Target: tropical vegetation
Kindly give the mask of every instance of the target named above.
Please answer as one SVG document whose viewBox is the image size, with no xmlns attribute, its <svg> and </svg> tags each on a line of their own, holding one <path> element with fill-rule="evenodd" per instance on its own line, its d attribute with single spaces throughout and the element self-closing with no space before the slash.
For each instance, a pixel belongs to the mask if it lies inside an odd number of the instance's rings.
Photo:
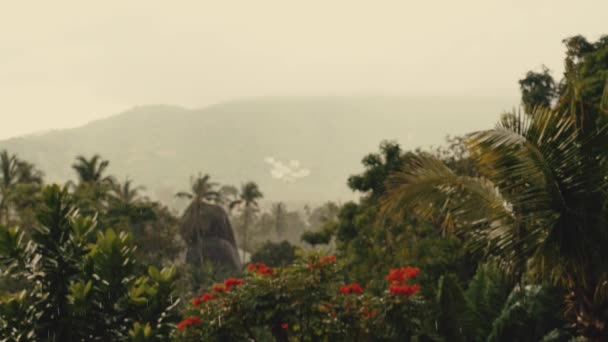
<svg viewBox="0 0 608 342">
<path fill-rule="evenodd" d="M 191 179 L 188 191 L 170 191 L 175 203 L 163 204 L 130 177 L 122 181 L 111 173 L 111 162 L 100 155 L 77 156 L 71 167 L 74 179 L 63 185 L 48 184 L 39 167 L 6 150 L 0 151 L 0 341 L 365 341 L 608 341 L 608 134 L 608 36 L 593 42 L 579 36 L 566 39 L 565 76 L 557 82 L 547 68 L 526 73 L 520 82 L 522 109 L 502 114 L 495 127 L 447 139 L 444 146 L 406 151 L 397 141 L 381 141 L 378 151 L 362 157 L 362 171 L 347 178 L 346 185 L 360 197 L 355 201 L 310 203 L 298 206 L 287 201 L 269 201 L 256 181 L 246 180 L 239 186 L 220 183 L 214 175 L 201 172 Z"/>
</svg>

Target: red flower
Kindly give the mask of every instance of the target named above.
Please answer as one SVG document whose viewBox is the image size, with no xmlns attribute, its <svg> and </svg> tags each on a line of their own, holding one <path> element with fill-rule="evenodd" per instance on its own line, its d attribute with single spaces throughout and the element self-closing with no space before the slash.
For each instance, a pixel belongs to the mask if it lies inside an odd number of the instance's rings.
<svg viewBox="0 0 608 342">
<path fill-rule="evenodd" d="M 405 266 L 407 267 L 403 267 L 390 270 L 386 278 L 388 281 L 394 284 L 401 284 L 407 279 L 415 279 L 420 271 L 419 268 L 415 267 Z"/>
<path fill-rule="evenodd" d="M 243 280 L 239 278 L 229 278 L 224 281 L 225 291 L 229 291 L 234 287 L 243 284 Z"/>
<path fill-rule="evenodd" d="M 177 329 L 181 331 L 185 329 L 186 325 L 187 327 L 186 321 L 183 320 L 177 324 Z"/>
<path fill-rule="evenodd" d="M 391 269 L 388 274 L 386 278 L 389 281 L 396 284 L 399 283 L 399 284 L 403 282 L 404 281 L 406 276 L 405 273 L 402 268 L 398 268 L 396 269 Z"/>
<path fill-rule="evenodd" d="M 408 279 L 415 279 L 419 273 L 420 271 L 420 269 L 416 267 L 412 267 L 409 266 L 405 267 L 403 269 Z"/>
<path fill-rule="evenodd" d="M 316 264 L 314 263 L 308 264 L 307 267 L 309 269 L 317 268 L 321 268 L 325 265 L 328 264 L 333 263 L 336 261 L 336 257 L 332 255 L 328 255 L 330 256 L 324 256 L 319 258 L 318 262 Z"/>
<path fill-rule="evenodd" d="M 414 294 L 420 290 L 420 286 L 416 284 L 416 285 L 409 286 L 411 285 L 396 285 L 392 284 L 394 285 L 390 285 L 389 290 L 392 294 L 397 295 L 405 295 L 409 297 L 413 296 Z"/>
<path fill-rule="evenodd" d="M 406 295 L 409 297 L 413 296 L 414 294 L 420 290 L 420 285 L 416 284 L 411 286 L 410 286 L 406 292 Z"/>
<path fill-rule="evenodd" d="M 396 285 L 390 285 L 389 288 L 390 293 L 396 295 L 402 294 L 402 287 L 404 286 Z"/>
<path fill-rule="evenodd" d="M 339 291 L 344 294 L 357 293 L 355 294 L 361 293 L 363 292 L 363 288 L 358 284 L 354 282 L 348 285 L 341 285 Z"/>
<path fill-rule="evenodd" d="M 239 278 L 229 278 L 225 280 L 224 283 L 225 286 L 234 286 L 241 285 L 243 282 L 243 280 Z"/>
<path fill-rule="evenodd" d="M 351 291 L 354 293 L 361 293 L 363 292 L 363 288 L 358 284 L 354 282 L 350 284 Z"/>
<path fill-rule="evenodd" d="M 255 264 L 249 264 L 247 268 L 250 271 L 255 272 L 261 275 L 266 275 L 271 276 L 274 274 L 274 270 L 263 263 L 257 263 Z"/>
<path fill-rule="evenodd" d="M 322 263 L 332 263 L 336 261 L 336 257 L 332 255 L 328 255 L 330 256 L 325 256 L 320 258 L 319 261 Z"/>
<path fill-rule="evenodd" d="M 213 290 L 216 292 L 224 292 L 228 290 L 223 286 L 224 285 L 219 284 L 215 284 L 213 287 Z"/>
<path fill-rule="evenodd" d="M 282 325 L 281 323 L 281 328 L 284 329 L 288 329 L 289 326 L 288 323 L 283 323 Z"/>
<path fill-rule="evenodd" d="M 201 296 L 200 301 L 201 302 L 203 303 L 217 298 L 217 297 L 207 292 Z"/>
<path fill-rule="evenodd" d="M 202 322 L 199 317 L 193 316 L 183 319 L 181 322 L 180 321 L 177 325 L 177 329 L 181 331 L 182 330 L 189 326 L 201 324 Z"/>
<path fill-rule="evenodd" d="M 342 285 L 341 287 L 340 285 L 339 291 L 344 294 L 350 294 L 351 292 L 351 290 L 350 286 L 346 285 Z"/>
<path fill-rule="evenodd" d="M 262 263 L 258 265 L 258 271 L 257 269 L 258 274 L 263 275 L 273 276 L 274 272 L 273 268 L 269 267 L 266 265 Z"/>
<path fill-rule="evenodd" d="M 192 305 L 196 307 L 198 307 L 201 301 L 198 297 L 196 297 L 192 299 Z"/>
</svg>

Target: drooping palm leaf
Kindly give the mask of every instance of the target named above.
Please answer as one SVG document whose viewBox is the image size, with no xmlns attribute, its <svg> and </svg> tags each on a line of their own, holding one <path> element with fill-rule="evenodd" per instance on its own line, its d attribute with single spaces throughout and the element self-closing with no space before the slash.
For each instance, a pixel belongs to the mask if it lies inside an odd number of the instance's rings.
<svg viewBox="0 0 608 342">
<path fill-rule="evenodd" d="M 574 117 L 546 109 L 538 109 L 531 117 L 511 116 L 510 120 L 504 120 L 495 129 L 471 134 L 468 142 L 482 173 L 498 186 L 501 193 L 513 207 L 520 225 L 520 233 L 516 242 L 509 236 L 500 237 L 496 244 L 513 245 L 519 243 L 520 252 L 527 257 L 534 255 L 541 272 L 557 272 L 552 278 L 570 278 L 577 272 L 588 272 L 583 265 L 597 256 L 597 241 L 606 240 L 606 232 L 595 225 L 605 221 L 599 214 L 604 196 L 597 196 L 607 188 L 606 174 L 600 166 L 602 156 L 589 154 L 588 145 L 599 141 L 596 136 L 581 136 Z M 597 137 L 605 133 L 598 131 Z"/>
<path fill-rule="evenodd" d="M 466 231 L 475 246 L 488 245 L 491 252 L 510 264 L 522 269 L 531 257 L 538 274 L 549 275 L 550 279 L 571 285 L 574 278 L 584 280 L 592 265 L 607 264 L 601 261 L 600 241 L 608 241 L 605 226 L 606 191 L 608 184 L 604 151 L 600 154 L 605 138 L 605 130 L 599 129 L 582 137 L 573 115 L 565 115 L 546 109 L 538 109 L 530 116 L 511 114 L 504 117 L 495 129 L 473 133 L 468 136 L 468 147 L 482 175 L 478 178 L 458 176 L 437 159 L 424 155 L 416 157 L 401 171 L 391 176 L 387 184 L 387 193 L 383 202 L 384 215 L 393 216 L 409 212 L 431 218 L 439 216 L 457 232 Z"/>
<path fill-rule="evenodd" d="M 440 218 L 444 229 L 450 233 L 465 234 L 478 237 L 479 244 L 473 246 L 478 249 L 484 246 L 489 233 L 499 228 L 510 227 L 514 219 L 511 209 L 493 184 L 486 179 L 456 175 L 441 161 L 430 155 L 423 154 L 411 158 L 402 171 L 394 174 L 387 181 L 387 192 L 382 201 L 380 216 L 386 218 L 394 218 L 411 213 L 435 220 Z M 480 230 L 484 226 L 486 230 Z"/>
</svg>

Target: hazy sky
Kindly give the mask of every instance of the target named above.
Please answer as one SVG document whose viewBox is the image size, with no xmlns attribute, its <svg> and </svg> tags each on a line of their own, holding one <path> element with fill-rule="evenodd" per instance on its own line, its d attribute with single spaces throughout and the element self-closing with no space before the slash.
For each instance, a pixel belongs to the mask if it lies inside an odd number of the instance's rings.
<svg viewBox="0 0 608 342">
<path fill-rule="evenodd" d="M 517 98 L 517 80 L 528 70 L 544 63 L 557 73 L 561 73 L 563 52 L 562 38 L 580 33 L 594 40 L 607 31 L 608 1 L 524 0 L 365 1 L 343 0 L 142 1 L 27 1 L 0 1 L 0 139 L 41 130 L 74 126 L 119 112 L 135 105 L 163 103 L 197 107 L 233 98 L 271 95 L 380 93 L 403 94 L 473 94 Z"/>
</svg>

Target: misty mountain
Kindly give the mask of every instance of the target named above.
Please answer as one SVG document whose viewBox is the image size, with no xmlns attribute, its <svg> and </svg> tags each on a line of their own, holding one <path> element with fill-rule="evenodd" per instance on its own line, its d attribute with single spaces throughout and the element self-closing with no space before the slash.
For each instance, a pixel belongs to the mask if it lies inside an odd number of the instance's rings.
<svg viewBox="0 0 608 342">
<path fill-rule="evenodd" d="M 191 109 L 162 105 L 140 106 L 106 119 L 95 121 L 78 128 L 61 130 L 0 141 L 0 149 L 7 149 L 36 164 L 44 171 L 48 182 L 62 182 L 75 178 L 71 165 L 76 155 L 98 153 L 111 161 L 109 171 L 122 181 L 126 176 L 147 187 L 150 197 L 171 201 L 175 191 L 189 188 L 189 177 L 199 172 L 210 174 L 215 181 L 237 185 L 248 180 L 258 182 L 268 201 L 315 202 L 352 199 L 354 195 L 346 186 L 346 177 L 362 169 L 360 162 L 365 154 L 376 151 L 381 140 L 397 140 L 406 148 L 424 147 L 441 144 L 447 134 L 462 134 L 473 130 L 491 127 L 501 113 L 515 105 L 511 100 L 491 98 L 411 98 L 389 97 L 271 97 L 223 103 L 200 109 Z"/>
</svg>

